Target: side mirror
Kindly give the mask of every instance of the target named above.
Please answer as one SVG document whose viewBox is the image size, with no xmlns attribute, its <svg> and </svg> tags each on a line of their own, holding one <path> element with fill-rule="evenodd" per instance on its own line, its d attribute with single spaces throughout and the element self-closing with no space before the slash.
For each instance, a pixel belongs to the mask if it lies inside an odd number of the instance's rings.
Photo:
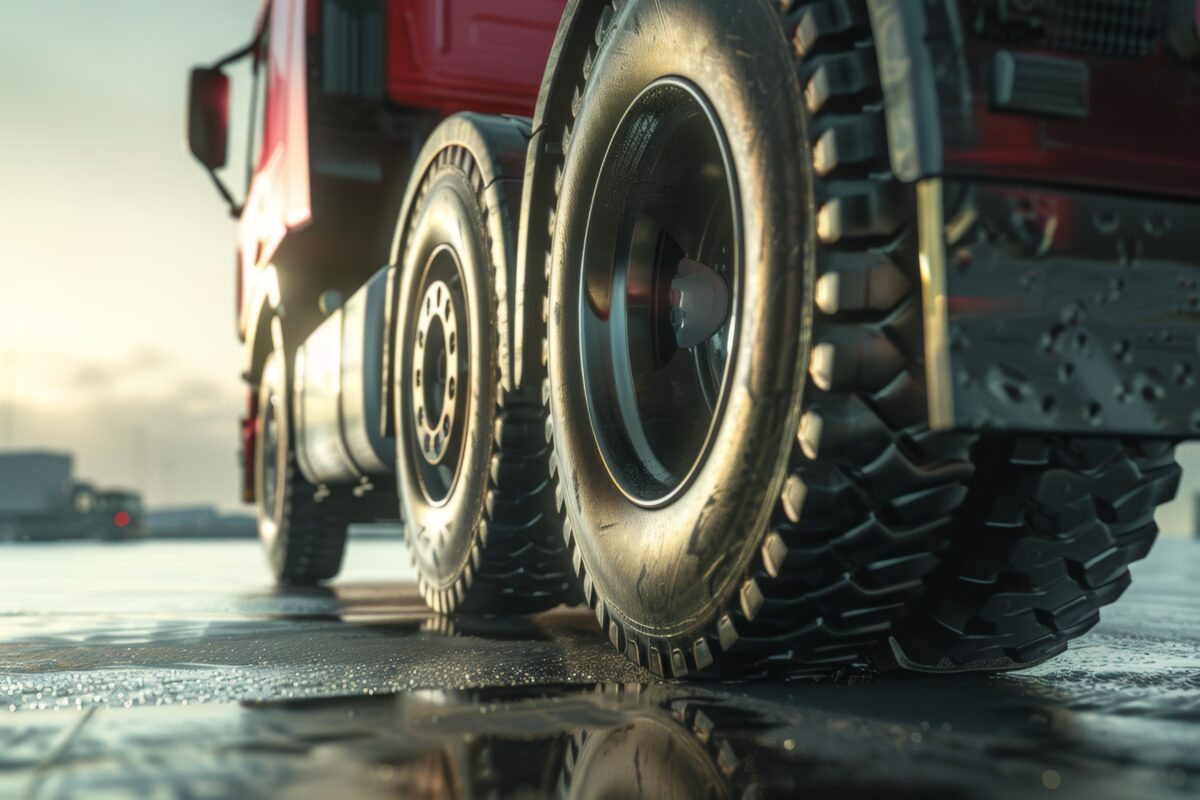
<svg viewBox="0 0 1200 800">
<path fill-rule="evenodd" d="M 211 172 L 226 165 L 228 148 L 230 80 L 220 68 L 196 68 L 191 71 L 188 125 L 188 138 L 190 150 L 196 159 Z"/>
</svg>

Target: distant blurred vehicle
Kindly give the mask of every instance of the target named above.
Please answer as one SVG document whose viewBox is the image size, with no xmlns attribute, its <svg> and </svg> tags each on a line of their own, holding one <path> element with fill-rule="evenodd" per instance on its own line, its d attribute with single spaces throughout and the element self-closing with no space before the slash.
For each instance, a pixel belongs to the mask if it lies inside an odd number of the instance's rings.
<svg viewBox="0 0 1200 800">
<path fill-rule="evenodd" d="M 113 490 L 98 490 L 89 484 L 75 481 L 73 477 L 73 458 L 69 454 L 39 451 L 0 453 L 0 541 L 41 541 L 84 538 L 111 540 L 141 539 L 145 534 L 141 496 L 133 492 Z"/>
</svg>

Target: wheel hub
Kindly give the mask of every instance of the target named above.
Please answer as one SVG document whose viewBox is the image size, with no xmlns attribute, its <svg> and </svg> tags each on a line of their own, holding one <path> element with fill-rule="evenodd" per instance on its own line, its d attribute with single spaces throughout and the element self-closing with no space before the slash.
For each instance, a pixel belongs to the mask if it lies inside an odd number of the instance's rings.
<svg viewBox="0 0 1200 800">
<path fill-rule="evenodd" d="M 728 286 L 720 273 L 692 259 L 684 258 L 679 262 L 676 276 L 672 279 L 669 299 L 671 310 L 671 324 L 674 331 L 677 346 L 682 349 L 689 349 L 703 344 L 720 332 L 729 316 L 730 295 Z"/>
<path fill-rule="evenodd" d="M 445 282 L 438 280 L 429 284 L 422 299 L 414 346 L 412 383 L 413 413 L 418 448 L 428 465 L 438 465 L 444 461 L 455 433 L 454 427 L 461 396 L 462 376 L 460 368 L 457 311 L 450 288 Z"/>
</svg>

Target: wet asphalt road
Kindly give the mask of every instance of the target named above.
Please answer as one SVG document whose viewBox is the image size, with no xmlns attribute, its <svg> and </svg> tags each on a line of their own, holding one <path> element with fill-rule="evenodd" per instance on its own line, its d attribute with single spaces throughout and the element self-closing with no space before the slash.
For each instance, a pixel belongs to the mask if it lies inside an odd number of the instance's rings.
<svg viewBox="0 0 1200 800">
<path fill-rule="evenodd" d="M 1147 562 L 1135 568 L 1134 587 L 1094 631 L 1064 656 L 1027 672 L 988 677 L 880 679 L 854 686 L 828 682 L 664 684 L 612 654 L 587 614 L 566 610 L 508 623 L 431 619 L 413 591 L 402 543 L 372 538 L 352 541 L 344 575 L 328 590 L 280 593 L 268 587 L 254 542 L 21 545 L 0 546 L 0 797 L 439 797 L 443 796 L 684 797 L 1040 797 L 1132 798 L 1200 796 L 1200 543 L 1163 539 Z"/>
</svg>

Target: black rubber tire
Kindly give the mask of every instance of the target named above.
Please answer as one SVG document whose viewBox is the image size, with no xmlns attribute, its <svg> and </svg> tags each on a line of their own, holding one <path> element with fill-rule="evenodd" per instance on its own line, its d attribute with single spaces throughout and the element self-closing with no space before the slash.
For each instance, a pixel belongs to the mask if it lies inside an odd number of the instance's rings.
<svg viewBox="0 0 1200 800">
<path fill-rule="evenodd" d="M 419 588 L 430 607 L 441 613 L 528 613 L 548 609 L 570 599 L 573 583 L 547 477 L 548 448 L 543 439 L 545 415 L 537 389 L 513 389 L 509 378 L 510 296 L 515 275 L 515 230 L 529 129 L 527 121 L 463 113 L 446 120 L 431 136 L 419 158 L 398 225 L 393 261 L 399 267 L 398 322 L 396 328 L 395 408 L 398 436 L 398 489 L 408 545 L 417 571 Z M 469 389 L 456 476 L 444 497 L 432 497 L 422 489 L 410 379 L 422 278 L 436 250 L 449 246 L 456 254 L 465 307 Z"/>
<path fill-rule="evenodd" d="M 333 578 L 340 569 L 346 542 L 349 496 L 342 486 L 321 492 L 303 476 L 298 466 L 294 439 L 291 382 L 286 358 L 278 351 L 268 355 L 260 380 L 258 418 L 260 425 L 255 457 L 255 492 L 258 503 L 258 530 L 273 577 L 281 585 L 308 586 Z M 278 427 L 274 475 L 275 479 L 274 502 L 267 509 L 267 498 L 272 494 L 264 484 L 268 477 L 266 439 L 272 419 Z"/>
<path fill-rule="evenodd" d="M 930 587 L 920 607 L 899 626 L 880 662 L 918 671 L 951 672 L 1017 669 L 1034 665 L 1065 651 L 1069 642 L 1090 630 L 1099 620 L 1099 608 L 1116 600 L 1130 584 L 1129 564 L 1146 556 L 1158 533 L 1154 518 L 1156 508 L 1176 495 L 1181 473 L 1169 442 L 1055 437 L 987 437 L 976 449 L 977 472 L 951 547 L 930 581 Z"/>
<path fill-rule="evenodd" d="M 548 302 L 552 460 L 564 530 L 586 597 L 615 647 L 656 674 L 680 676 L 702 672 L 829 671 L 868 663 L 869 653 L 921 592 L 971 477 L 970 436 L 932 435 L 926 425 L 912 190 L 891 178 L 877 76 L 864 7 L 853 0 L 773 4 L 757 0 L 707 0 L 687 3 L 630 1 L 600 9 L 594 36 L 560 48 L 558 70 L 577 68 L 572 91 L 544 93 L 547 140 L 563 143 L 550 220 L 554 234 Z M 757 268 L 772 287 L 771 297 L 742 313 L 758 325 L 749 357 L 758 372 L 743 379 L 752 402 L 710 452 L 712 483 L 700 481 L 668 507 L 676 512 L 669 520 L 626 503 L 598 504 L 592 496 L 605 477 L 577 426 L 587 433 L 562 347 L 571 327 L 567 257 L 579 235 L 571 226 L 590 176 L 577 162 L 598 161 L 596 141 L 624 110 L 623 96 L 668 73 L 690 78 L 707 93 L 719 116 L 752 133 L 733 145 L 743 196 L 744 229 L 770 243 Z M 631 604 L 621 593 L 644 582 L 655 589 L 658 615 L 678 624 L 645 624 L 647 602 Z M 803 422 L 799 417 L 816 273 L 815 382 L 806 391 Z M 685 537 L 676 546 L 635 547 L 639 531 Z M 555 129 L 554 97 L 574 97 L 561 131 Z M 598 564 L 602 539 L 623 543 L 607 564 Z M 704 562 L 688 543 L 707 538 L 714 557 Z M 753 42 L 748 54 L 727 44 L 735 40 Z"/>
</svg>

